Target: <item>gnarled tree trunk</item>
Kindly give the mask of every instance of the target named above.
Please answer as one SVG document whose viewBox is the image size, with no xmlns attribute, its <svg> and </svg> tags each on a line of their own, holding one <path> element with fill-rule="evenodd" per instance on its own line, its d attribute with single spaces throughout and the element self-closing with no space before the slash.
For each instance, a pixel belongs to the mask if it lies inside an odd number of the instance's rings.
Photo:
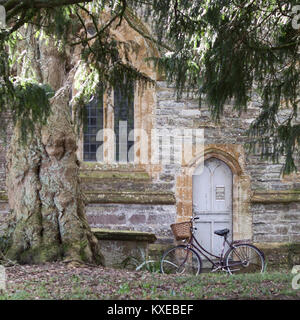
<svg viewBox="0 0 300 320">
<path fill-rule="evenodd" d="M 9 203 L 12 211 L 5 231 L 8 246 L 7 257 L 22 263 L 38 263 L 63 259 L 67 261 L 74 261 L 104 264 L 104 260 L 99 248 L 98 241 L 91 231 L 85 215 L 85 206 L 80 188 L 79 173 L 79 164 L 76 154 L 76 134 L 72 125 L 69 104 L 72 76 L 66 73 L 65 67 L 67 58 L 57 50 L 54 43 L 50 40 L 47 45 L 43 42 L 30 44 L 39 46 L 40 58 L 36 66 L 40 65 L 39 73 L 42 81 L 49 84 L 57 92 L 51 101 L 51 113 L 45 126 L 36 125 L 34 136 L 28 138 L 26 144 L 22 144 L 19 138 L 21 129 L 16 125 L 7 156 L 7 184 Z"/>
<path fill-rule="evenodd" d="M 19 127 L 15 128 L 14 134 L 7 157 L 7 183 L 9 203 L 12 210 L 12 232 L 7 257 L 25 263 L 36 263 L 64 258 L 64 260 L 103 263 L 103 258 L 99 249 L 97 240 L 91 231 L 86 219 L 83 199 L 80 188 L 79 169 L 76 153 L 76 135 L 71 125 L 69 111 L 69 87 L 63 87 L 56 94 L 51 103 L 53 114 L 49 117 L 47 127 L 36 127 L 35 136 L 24 145 L 19 140 Z"/>
</svg>

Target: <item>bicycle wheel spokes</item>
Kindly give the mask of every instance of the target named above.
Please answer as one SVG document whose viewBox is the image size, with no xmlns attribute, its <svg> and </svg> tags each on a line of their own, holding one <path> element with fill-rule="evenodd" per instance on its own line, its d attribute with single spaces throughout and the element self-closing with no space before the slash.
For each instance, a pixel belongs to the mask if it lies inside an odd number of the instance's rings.
<svg viewBox="0 0 300 320">
<path fill-rule="evenodd" d="M 230 250 L 226 256 L 225 260 L 228 272 L 231 273 L 247 273 L 264 272 L 264 258 L 259 250 L 253 246 L 248 244 L 241 244 Z"/>
<path fill-rule="evenodd" d="M 201 261 L 197 254 L 193 250 L 188 248 L 184 246 L 179 246 L 171 249 L 164 254 L 161 263 L 161 272 L 168 274 L 178 274 L 197 275 L 201 270 Z"/>
</svg>

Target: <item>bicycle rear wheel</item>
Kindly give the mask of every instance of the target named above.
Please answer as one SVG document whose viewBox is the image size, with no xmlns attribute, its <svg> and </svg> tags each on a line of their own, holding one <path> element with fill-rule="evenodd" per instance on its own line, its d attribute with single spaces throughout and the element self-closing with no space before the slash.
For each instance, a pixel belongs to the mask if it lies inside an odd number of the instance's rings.
<svg viewBox="0 0 300 320">
<path fill-rule="evenodd" d="M 199 256 L 194 250 L 183 245 L 179 245 L 166 251 L 163 256 L 161 260 L 160 269 L 162 273 L 169 274 L 197 275 L 201 272 L 202 266 L 202 262 Z"/>
<path fill-rule="evenodd" d="M 263 253 L 259 249 L 254 246 L 250 244 L 241 244 L 235 245 L 235 247 L 228 250 L 226 254 L 224 259 L 226 264 L 227 270 L 230 274 L 249 273 L 260 273 L 264 271 L 265 265 L 265 261 Z"/>
</svg>

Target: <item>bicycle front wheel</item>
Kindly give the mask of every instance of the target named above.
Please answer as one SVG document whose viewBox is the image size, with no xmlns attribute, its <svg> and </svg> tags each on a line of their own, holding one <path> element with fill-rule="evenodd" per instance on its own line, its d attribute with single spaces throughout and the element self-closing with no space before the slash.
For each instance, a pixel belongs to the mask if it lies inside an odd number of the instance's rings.
<svg viewBox="0 0 300 320">
<path fill-rule="evenodd" d="M 233 248 L 229 249 L 224 258 L 226 264 L 227 270 L 230 274 L 249 273 L 263 273 L 265 266 L 265 261 L 263 253 L 259 249 L 254 246 L 250 244 L 238 244 Z"/>
<path fill-rule="evenodd" d="M 202 266 L 202 262 L 199 256 L 194 250 L 183 245 L 179 245 L 165 252 L 161 260 L 160 269 L 162 273 L 167 274 L 174 274 L 193 275 L 197 275 L 201 272 Z"/>
</svg>

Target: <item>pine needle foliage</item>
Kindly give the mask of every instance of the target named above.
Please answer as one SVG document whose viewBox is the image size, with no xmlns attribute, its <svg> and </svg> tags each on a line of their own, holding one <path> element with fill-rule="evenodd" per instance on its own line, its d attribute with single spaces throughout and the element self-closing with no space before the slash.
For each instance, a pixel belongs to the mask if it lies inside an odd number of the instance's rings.
<svg viewBox="0 0 300 320">
<path fill-rule="evenodd" d="M 299 53 L 300 31 L 291 24 L 296 15 L 294 7 L 299 5 L 298 0 L 205 0 L 201 1 L 181 0 L 96 0 L 85 1 L 67 0 L 30 1 L 0 0 L 0 4 L 6 7 L 10 26 L 7 30 L 0 32 L 0 79 L 2 85 L 0 91 L 0 112 L 8 105 L 13 106 L 7 100 L 15 100 L 18 95 L 10 75 L 9 59 L 4 50 L 8 40 L 24 23 L 34 23 L 39 31 L 43 29 L 63 43 L 69 42 L 69 34 L 77 34 L 78 29 L 83 28 L 85 33 L 73 41 L 73 45 L 83 45 L 82 57 L 104 86 L 112 87 L 121 83 L 124 75 L 131 80 L 137 80 L 147 83 L 150 79 L 119 58 L 118 51 L 121 47 L 126 49 L 125 45 L 111 38 L 108 28 L 121 26 L 122 21 L 127 19 L 130 26 L 154 44 L 160 50 L 160 57 L 153 58 L 157 67 L 164 72 L 168 81 L 176 84 L 178 99 L 185 92 L 196 94 L 200 101 L 205 98 L 209 105 L 213 119 L 219 122 L 227 102 L 233 102 L 236 110 L 244 113 L 254 97 L 258 97 L 260 114 L 249 128 L 250 152 L 255 146 L 260 145 L 262 155 L 277 162 L 281 155 L 287 157 L 283 172 L 288 173 L 296 170 L 296 163 L 299 157 L 299 144 L 300 134 L 298 117 L 299 99 Z M 129 22 L 127 11 L 138 13 L 141 18 L 150 23 L 153 29 L 153 35 L 148 34 L 142 27 Z M 42 122 L 47 113 L 46 108 L 40 113 L 34 107 L 42 103 L 26 105 L 33 111 L 15 112 L 16 117 L 27 117 L 37 113 Z M 109 12 L 111 19 L 100 27 L 97 22 L 104 11 Z M 90 34 L 90 30 L 85 24 L 83 19 L 88 16 L 92 18 L 94 34 Z M 92 90 L 83 90 L 79 100 L 89 99 Z M 31 86 L 22 86 L 22 90 L 36 90 Z M 44 102 L 47 93 L 36 96 Z"/>
<path fill-rule="evenodd" d="M 155 16 L 156 29 L 159 35 L 158 41 L 163 45 L 167 40 L 169 50 L 162 50 L 162 56 L 156 60 L 157 67 L 164 69 L 168 80 L 176 84 L 179 98 L 184 91 L 190 91 L 198 94 L 199 98 L 204 97 L 208 103 L 213 119 L 219 121 L 225 106 L 228 102 L 233 102 L 235 109 L 241 112 L 246 111 L 254 96 L 258 97 L 261 112 L 259 116 L 251 125 L 248 133 L 251 139 L 250 151 L 256 146 L 260 147 L 262 156 L 277 161 L 282 154 L 287 158 L 283 170 L 285 174 L 296 170 L 296 162 L 299 158 L 299 120 L 297 116 L 299 106 L 300 78 L 300 53 L 299 49 L 300 39 L 300 30 L 293 26 L 293 20 L 297 19 L 295 15 L 295 8 L 300 1 L 262 0 L 215 0 L 199 1 L 177 0 L 154 0 L 151 6 Z M 283 117 L 281 112 L 285 109 L 288 115 Z M 300 19 L 298 14 L 298 24 Z"/>
</svg>

